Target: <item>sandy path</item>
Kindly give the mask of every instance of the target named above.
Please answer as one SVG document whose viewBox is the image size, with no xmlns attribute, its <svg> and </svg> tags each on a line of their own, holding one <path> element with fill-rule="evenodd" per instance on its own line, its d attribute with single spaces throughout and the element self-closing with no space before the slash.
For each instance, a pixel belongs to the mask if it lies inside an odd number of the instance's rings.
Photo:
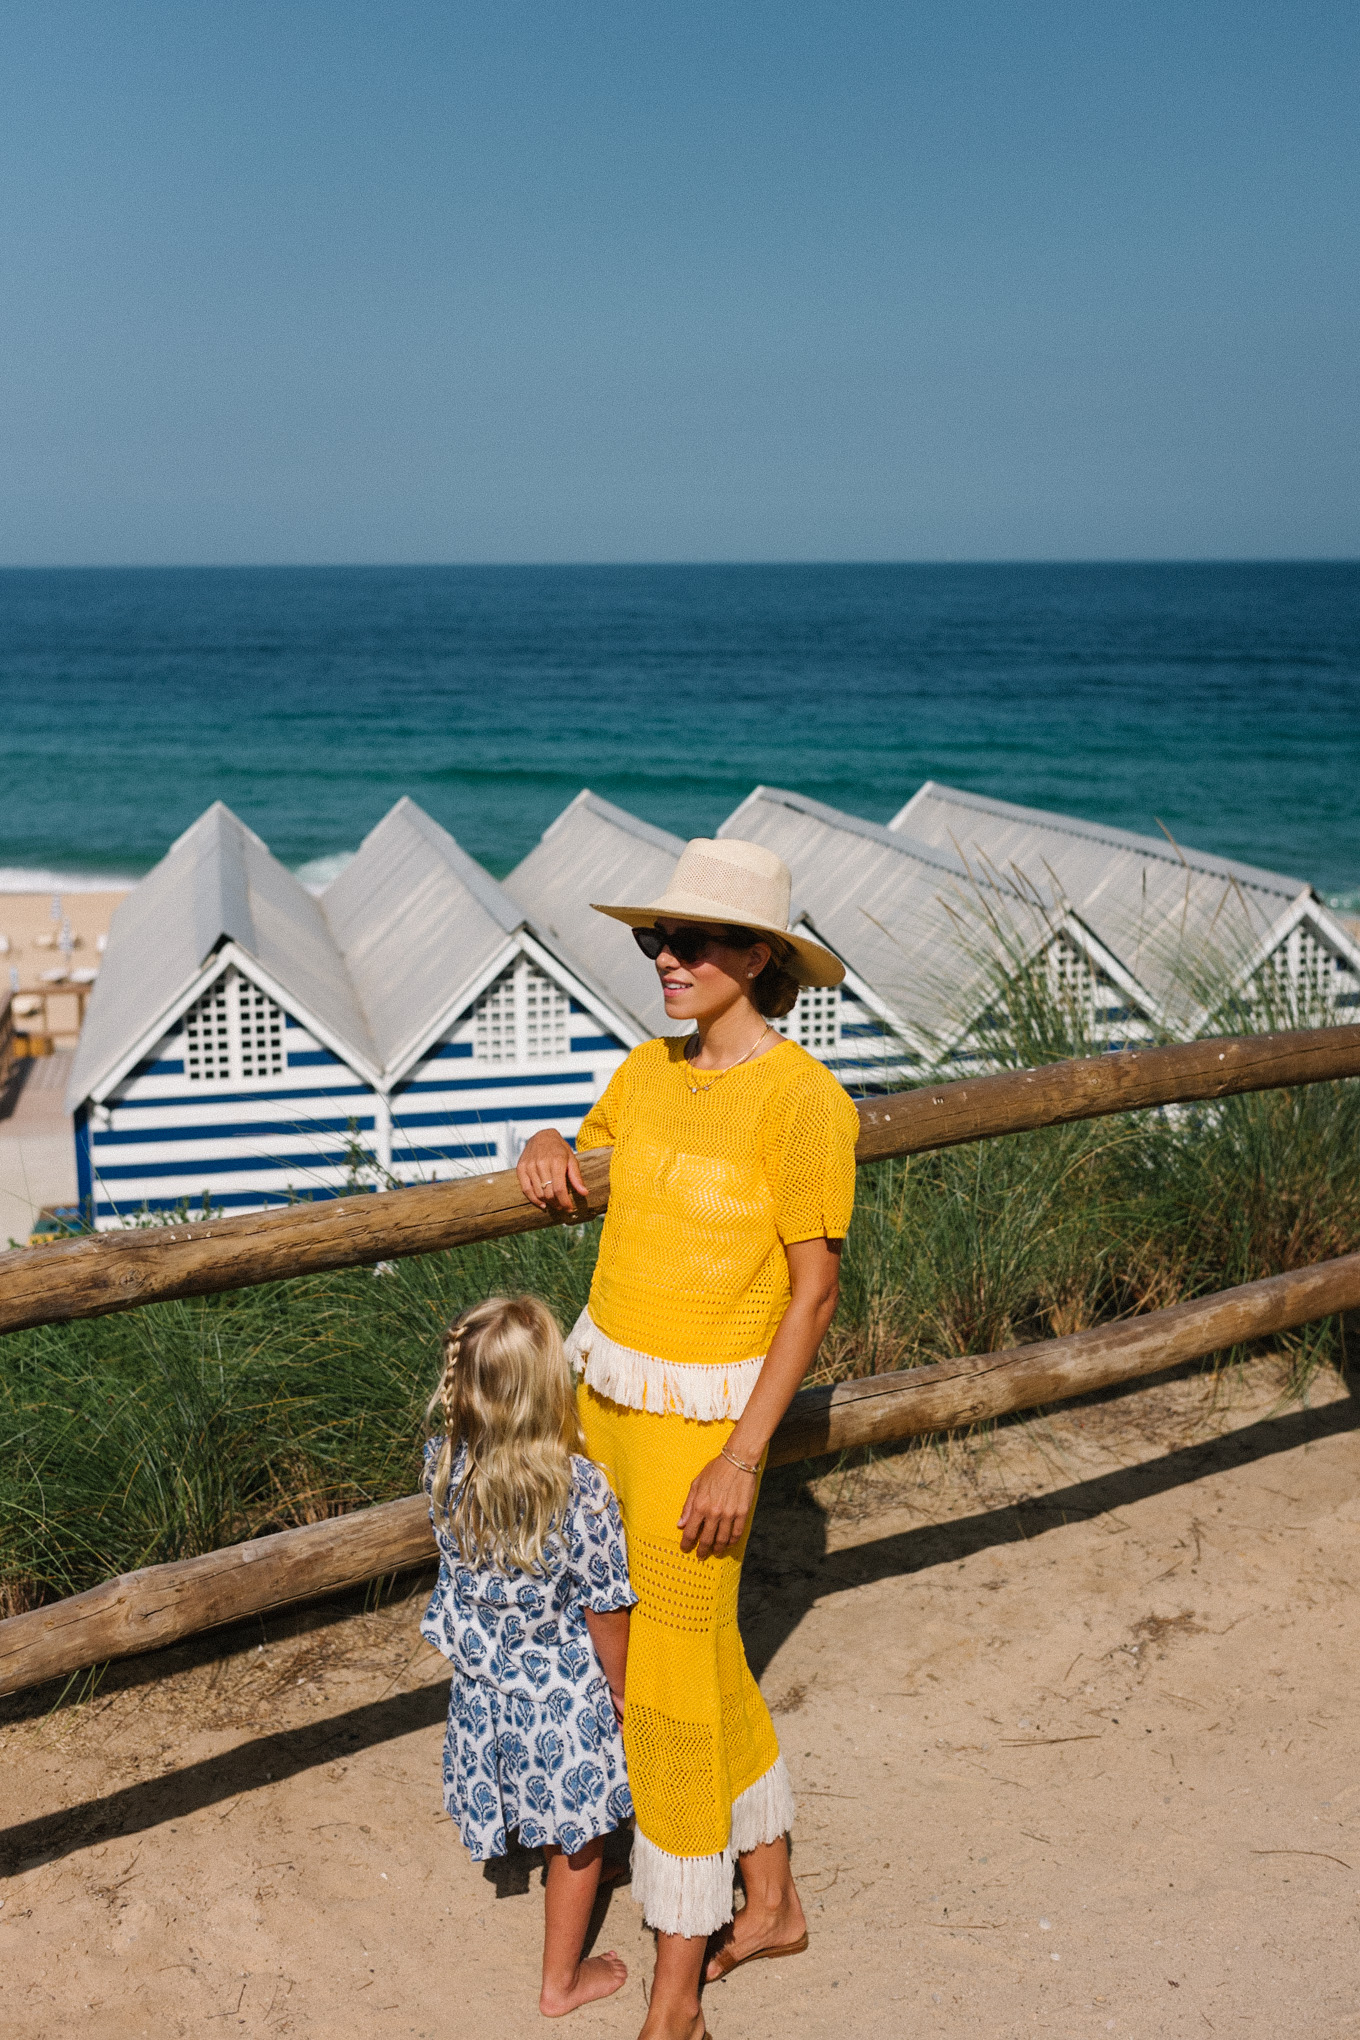
<svg viewBox="0 0 1360 2040">
<path fill-rule="evenodd" d="M 1003 1432 L 995 1442 L 917 1451 L 769 1503 L 748 1570 L 748 1636 L 802 1799 L 795 1858 L 815 1937 L 809 1958 L 753 1968 L 707 1994 L 715 2040 L 815 2040 L 884 2034 L 972 2040 L 1360 2035 L 1360 1700 L 1352 1667 L 1360 1536 L 1360 1412 L 1332 1377 L 1313 1384 L 1306 1408 L 1282 1406 L 1279 1370 L 1257 1361 L 1226 1395 L 1202 1379 L 1164 1385 Z M 4 1715 L 5 1827 L 0 1989 L 9 2040 L 85 2031 L 94 2035 L 525 2036 L 546 2030 L 534 2011 L 540 1899 L 526 1860 L 489 1877 L 466 1862 L 437 1803 L 444 1690 L 436 1664 L 412 1636 L 415 1598 L 380 1611 L 279 1622 L 249 1639 L 141 1663 L 130 1682 L 55 1716 Z M 602 1936 L 633 1968 L 622 1996 L 573 2020 L 575 2034 L 636 2034 L 649 1946 L 625 1889 L 613 1896 Z"/>
<path fill-rule="evenodd" d="M 78 1194 L 73 1122 L 65 1109 L 65 1090 L 73 1059 L 71 1052 L 62 1051 L 20 1063 L 8 1088 L 0 1096 L 0 1246 L 25 1246 L 44 1206 L 75 1205 Z"/>
</svg>

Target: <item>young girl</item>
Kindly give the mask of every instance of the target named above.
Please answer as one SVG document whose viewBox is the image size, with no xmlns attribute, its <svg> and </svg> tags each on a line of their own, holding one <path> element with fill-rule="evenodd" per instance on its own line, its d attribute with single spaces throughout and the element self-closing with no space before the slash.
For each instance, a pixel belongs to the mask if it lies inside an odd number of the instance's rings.
<svg viewBox="0 0 1360 2040">
<path fill-rule="evenodd" d="M 628 1973 L 614 1952 L 582 1961 L 584 1942 L 601 1875 L 604 1836 L 633 1815 L 621 1738 L 631 1590 L 619 1507 L 602 1471 L 582 1455 L 583 1437 L 559 1328 L 542 1302 L 523 1296 L 490 1299 L 464 1312 L 445 1333 L 443 1377 L 429 1407 L 425 1478 L 442 1563 L 420 1631 L 454 1666 L 442 1772 L 445 1803 L 475 1861 L 505 1854 L 509 1831 L 547 1857 L 541 2012 L 556 2017 L 620 1989 Z"/>
</svg>

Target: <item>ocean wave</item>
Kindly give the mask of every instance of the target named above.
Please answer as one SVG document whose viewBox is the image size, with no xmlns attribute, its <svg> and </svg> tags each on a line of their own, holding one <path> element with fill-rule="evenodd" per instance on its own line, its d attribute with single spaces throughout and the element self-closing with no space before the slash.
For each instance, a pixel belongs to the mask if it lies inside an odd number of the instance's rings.
<svg viewBox="0 0 1360 2040">
<path fill-rule="evenodd" d="M 97 873 L 88 871 L 0 866 L 0 895 L 29 894 L 69 894 L 126 891 L 137 885 L 144 874 L 121 872 Z M 343 850 L 309 860 L 293 868 L 294 874 L 309 891 L 318 895 L 353 860 L 354 850 Z"/>
<path fill-rule="evenodd" d="M 120 873 L 61 872 L 42 868 L 0 867 L 0 894 L 77 893 L 127 891 L 138 883 L 140 876 Z"/>
<path fill-rule="evenodd" d="M 321 894 L 330 883 L 352 860 L 356 853 L 350 849 L 314 858 L 293 868 L 293 874 L 312 894 Z"/>
</svg>

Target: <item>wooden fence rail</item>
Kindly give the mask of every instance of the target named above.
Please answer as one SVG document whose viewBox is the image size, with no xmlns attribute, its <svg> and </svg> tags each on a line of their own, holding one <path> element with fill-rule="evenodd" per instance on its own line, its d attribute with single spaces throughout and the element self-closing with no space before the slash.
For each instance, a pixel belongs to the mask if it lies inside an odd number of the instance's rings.
<svg viewBox="0 0 1360 2040">
<path fill-rule="evenodd" d="M 1359 1253 L 1076 1335 L 799 1393 L 771 1442 L 770 1463 L 779 1465 L 863 1445 L 884 1443 L 1050 1404 L 1151 1373 L 1360 1305 Z M 166 1646 L 193 1634 L 359 1584 L 433 1559 L 433 1543 L 425 1497 L 417 1495 L 200 1556 L 132 1572 L 78 1595 L 0 1622 L 0 1696 L 116 1658 Z"/>
<path fill-rule="evenodd" d="M 451 1182 L 300 1205 L 240 1216 L 86 1236 L 0 1255 L 0 1333 L 375 1261 L 429 1252 L 556 1224 L 523 1197 L 513 1170 Z M 1123 1051 L 1023 1071 L 930 1086 L 861 1103 L 860 1163 L 1116 1113 L 1360 1075 L 1360 1026 L 1353 1025 Z M 589 1192 L 576 1217 L 599 1216 L 608 1200 L 608 1153 L 599 1151 L 581 1158 Z"/>
<path fill-rule="evenodd" d="M 0 1256 L 0 1332 L 460 1245 L 557 1223 L 524 1200 L 512 1171 L 489 1176 L 217 1220 L 86 1237 Z M 771 1445 L 771 1464 L 958 1427 L 1134 1378 L 1360 1305 L 1360 1255 L 1353 1255 L 1131 1320 L 1039 1344 L 804 1392 L 796 1398 Z M 417 1496 L 112 1580 L 85 1593 L 0 1622 L 0 1695 L 427 1560 L 432 1544 L 424 1502 Z M 1109 1114 L 1360 1075 L 1360 1025 L 1133 1050 L 896 1094 L 861 1104 L 860 1163 Z M 575 1217 L 594 1217 L 607 1206 L 609 1156 L 601 1151 L 581 1160 L 589 1191 Z"/>
</svg>

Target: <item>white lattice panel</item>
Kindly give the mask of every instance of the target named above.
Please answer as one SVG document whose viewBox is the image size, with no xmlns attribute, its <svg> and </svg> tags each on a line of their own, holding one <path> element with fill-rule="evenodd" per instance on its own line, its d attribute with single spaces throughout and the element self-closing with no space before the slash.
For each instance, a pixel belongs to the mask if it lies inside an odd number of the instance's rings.
<svg viewBox="0 0 1360 2040">
<path fill-rule="evenodd" d="M 546 1060 L 569 1054 L 571 1005 L 568 994 L 526 957 L 520 957 L 488 989 L 474 1007 L 474 1055 L 481 1061 L 496 1063 Z"/>
<path fill-rule="evenodd" d="M 564 991 L 535 966 L 526 960 L 521 967 L 524 1016 L 524 1052 L 527 1059 L 538 1060 L 567 1054 L 570 1040 L 570 999 Z"/>
<path fill-rule="evenodd" d="M 1060 938 L 1048 951 L 1048 960 L 1051 982 L 1058 997 L 1085 1012 L 1093 1011 L 1097 998 L 1098 978 L 1084 953 L 1066 938 Z"/>
<path fill-rule="evenodd" d="M 840 992 L 838 987 L 804 987 L 800 992 L 795 1006 L 790 1013 L 774 1023 L 780 1033 L 796 1041 L 819 1058 L 836 1051 L 840 1045 Z"/>
<path fill-rule="evenodd" d="M 262 990 L 235 970 L 230 970 L 189 1010 L 184 1022 L 184 1053 L 186 1076 L 193 1082 L 253 1079 L 280 1074 L 285 1069 L 284 1012 Z"/>
<path fill-rule="evenodd" d="M 226 1079 L 231 1075 L 231 1024 L 227 979 L 220 979 L 190 1010 L 185 1019 L 185 1063 L 188 1080 L 197 1082 Z"/>
<path fill-rule="evenodd" d="M 240 1070 L 243 1078 L 270 1076 L 282 1073 L 285 1063 L 283 1036 L 284 1018 L 282 1011 L 261 989 L 242 977 L 236 979 L 240 1049 Z"/>
<path fill-rule="evenodd" d="M 474 1010 L 474 1054 L 478 1060 L 494 1063 L 517 1061 L 518 1040 L 516 986 L 516 966 L 511 966 L 483 993 Z"/>
<path fill-rule="evenodd" d="M 1121 1013 L 1124 1006 L 1124 994 L 1090 959 L 1079 946 L 1063 934 L 1049 947 L 1046 958 L 1050 986 L 1059 1003 L 1090 1022 L 1107 1021 Z"/>
<path fill-rule="evenodd" d="M 1299 923 L 1267 959 L 1258 983 L 1261 995 L 1268 998 L 1267 986 L 1303 1011 L 1327 1011 L 1342 1003 L 1350 1004 L 1360 986 L 1346 959 L 1335 952 L 1307 923 Z"/>
</svg>

